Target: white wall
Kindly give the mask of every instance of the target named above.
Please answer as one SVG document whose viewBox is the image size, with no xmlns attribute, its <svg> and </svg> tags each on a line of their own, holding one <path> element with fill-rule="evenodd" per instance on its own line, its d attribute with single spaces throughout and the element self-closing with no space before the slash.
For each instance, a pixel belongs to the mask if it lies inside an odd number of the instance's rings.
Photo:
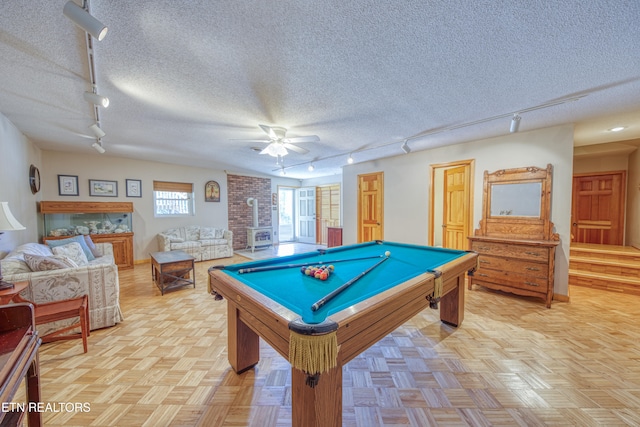
<svg viewBox="0 0 640 427">
<path fill-rule="evenodd" d="M 110 202 L 116 201 L 133 202 L 134 260 L 145 260 L 149 258 L 149 252 L 157 252 L 156 234 L 169 228 L 190 225 L 228 227 L 227 179 L 224 171 L 113 157 L 103 154 L 78 154 L 50 151 L 42 151 L 42 200 Z M 154 218 L 153 206 L 153 180 L 193 183 L 195 199 L 195 216 L 185 217 Z M 89 197 L 89 179 L 118 181 L 118 197 Z M 79 196 L 59 196 L 57 174 L 78 176 Z M 220 186 L 220 202 L 204 202 L 204 189 L 206 182 L 211 180 L 216 181 Z M 142 198 L 126 197 L 125 179 L 137 179 L 142 181 Z"/>
<path fill-rule="evenodd" d="M 567 125 L 519 133 L 403 155 L 391 158 L 347 166 L 343 170 L 343 206 L 344 244 L 357 242 L 357 175 L 380 171 L 384 172 L 384 240 L 428 244 L 429 208 L 428 204 L 430 183 L 429 164 L 451 162 L 463 159 L 475 159 L 474 194 L 474 229 L 481 219 L 483 175 L 484 171 L 531 166 L 546 167 L 550 162 L 553 166 L 552 219 L 561 242 L 556 251 L 555 293 L 568 295 L 568 259 L 569 255 L 573 138 L 573 125 Z"/>
<path fill-rule="evenodd" d="M 0 237 L 0 259 L 17 246 L 24 243 L 36 241 L 38 236 L 37 231 L 38 220 L 37 215 L 37 202 L 40 198 L 40 193 L 33 195 L 30 190 L 29 179 L 29 168 L 32 163 L 42 171 L 40 150 L 23 135 L 4 115 L 0 113 L 0 158 L 2 162 L 0 169 L 0 201 L 7 201 L 12 212 L 16 219 L 27 228 L 21 231 L 6 231 Z"/>
<path fill-rule="evenodd" d="M 640 148 L 630 154 L 628 158 L 627 195 L 627 224 L 625 240 L 627 245 L 634 246 L 640 249 Z"/>
</svg>

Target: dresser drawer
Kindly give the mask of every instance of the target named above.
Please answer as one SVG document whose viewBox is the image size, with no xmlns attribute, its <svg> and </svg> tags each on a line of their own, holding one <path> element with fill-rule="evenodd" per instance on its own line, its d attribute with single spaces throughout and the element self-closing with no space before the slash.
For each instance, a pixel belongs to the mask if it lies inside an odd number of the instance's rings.
<svg viewBox="0 0 640 427">
<path fill-rule="evenodd" d="M 473 274 L 472 282 L 489 282 L 498 284 L 503 286 L 507 286 L 519 289 L 525 289 L 533 292 L 546 293 L 549 285 L 547 278 L 535 277 L 526 274 L 516 273 L 508 271 L 500 271 L 480 268 Z"/>
<path fill-rule="evenodd" d="M 501 257 L 519 258 L 525 260 L 535 260 L 541 262 L 548 262 L 549 258 L 549 249 L 544 247 L 517 245 L 505 245 L 504 243 L 500 243 L 481 241 L 472 241 L 472 250 L 477 252 L 482 255 L 483 254 Z"/>
<path fill-rule="evenodd" d="M 485 255 L 481 254 L 478 259 L 479 268 L 501 271 L 508 271 L 529 275 L 533 277 L 547 278 L 549 274 L 548 269 L 549 267 L 547 263 L 534 261 L 524 260 L 512 258 L 504 258 Z"/>
</svg>

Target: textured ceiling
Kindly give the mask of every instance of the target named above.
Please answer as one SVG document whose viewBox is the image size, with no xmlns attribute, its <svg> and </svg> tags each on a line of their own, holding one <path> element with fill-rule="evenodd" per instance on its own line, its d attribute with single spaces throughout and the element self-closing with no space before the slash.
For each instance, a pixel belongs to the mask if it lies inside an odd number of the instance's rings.
<svg viewBox="0 0 640 427">
<path fill-rule="evenodd" d="M 280 1 L 143 0 L 135 1 L 91 0 L 91 13 L 110 27 L 104 41 L 93 41 L 98 91 L 110 99 L 110 106 L 99 110 L 105 154 L 243 172 L 278 174 L 275 158 L 250 150 L 266 144 L 238 140 L 267 138 L 259 124 L 287 127 L 289 137 L 318 135 L 320 142 L 296 144 L 310 151 L 304 155 L 291 151 L 283 158 L 287 177 L 304 178 L 338 173 L 352 151 L 355 162 L 402 154 L 400 143 L 407 137 L 413 151 L 508 134 L 511 114 L 521 112 L 521 131 L 575 122 L 576 146 L 640 138 L 640 4 L 637 0 L 541 1 L 384 1 L 376 0 Z M 94 108 L 83 99 L 83 91 L 91 90 L 86 35 L 61 13 L 66 0 L 12 1 L 0 4 L 0 111 L 41 149 L 97 153 L 90 147 L 95 140 L 88 128 L 94 121 Z M 535 108 L 575 97 L 579 100 L 539 109 Z M 619 124 L 628 128 L 616 134 L 605 130 Z M 306 171 L 313 160 L 315 172 Z"/>
</svg>

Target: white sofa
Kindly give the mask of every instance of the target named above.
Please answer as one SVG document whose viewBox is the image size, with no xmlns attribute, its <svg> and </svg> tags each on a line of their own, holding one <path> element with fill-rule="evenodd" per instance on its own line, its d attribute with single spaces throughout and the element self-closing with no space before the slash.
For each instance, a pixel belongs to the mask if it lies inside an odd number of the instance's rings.
<svg viewBox="0 0 640 427">
<path fill-rule="evenodd" d="M 119 286 L 118 269 L 113 256 L 113 249 L 111 243 L 96 243 L 94 249 L 96 258 L 90 261 L 84 266 L 63 268 L 43 271 L 32 271 L 23 255 L 28 254 L 44 257 L 53 257 L 53 252 L 47 245 L 35 243 L 26 243 L 11 251 L 0 263 L 3 279 L 9 282 L 28 281 L 28 287 L 20 293 L 21 297 L 35 303 L 41 303 L 72 298 L 86 294 L 89 298 L 90 325 L 92 330 L 112 326 L 124 320 L 119 303 Z M 74 322 L 74 319 L 36 326 L 39 334 L 43 335 Z"/>
<path fill-rule="evenodd" d="M 167 230 L 157 235 L 159 251 L 181 250 L 189 254 L 195 258 L 195 261 L 201 261 L 229 257 L 233 256 L 233 233 L 229 230 L 221 228 L 194 226 L 185 226 Z"/>
</svg>

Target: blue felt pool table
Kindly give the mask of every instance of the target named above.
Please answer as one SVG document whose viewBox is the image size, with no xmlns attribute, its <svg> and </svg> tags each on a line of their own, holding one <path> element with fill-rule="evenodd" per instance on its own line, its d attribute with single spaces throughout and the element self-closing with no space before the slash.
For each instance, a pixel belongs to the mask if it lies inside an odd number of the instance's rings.
<svg viewBox="0 0 640 427">
<path fill-rule="evenodd" d="M 456 326 L 460 325 L 464 317 L 464 274 L 476 268 L 477 254 L 473 252 L 383 241 L 375 241 L 300 254 L 209 269 L 209 291 L 227 300 L 228 312 L 229 361 L 235 372 L 240 373 L 254 366 L 259 360 L 259 336 L 292 363 L 292 413 L 294 426 L 341 425 L 342 399 L 342 366 L 425 308 L 439 305 L 441 321 Z M 330 356 L 320 355 L 320 359 L 334 359 L 330 367 L 312 373 L 315 363 L 299 365 L 295 347 L 300 342 L 315 350 L 306 350 L 306 354 L 323 351 L 314 346 L 313 340 L 328 342 L 327 337 L 334 341 Z M 333 265 L 334 270 L 325 281 L 304 274 L 303 266 Z M 315 303 L 350 281 L 350 285 L 329 300 L 317 310 L 312 309 Z"/>
</svg>

